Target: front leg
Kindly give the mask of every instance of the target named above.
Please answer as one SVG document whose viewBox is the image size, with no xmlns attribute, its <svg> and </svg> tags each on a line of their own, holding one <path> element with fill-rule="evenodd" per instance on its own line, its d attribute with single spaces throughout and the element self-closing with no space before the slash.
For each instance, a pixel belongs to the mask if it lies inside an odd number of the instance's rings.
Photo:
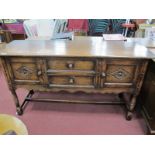
<svg viewBox="0 0 155 155">
<path fill-rule="evenodd" d="M 127 120 L 131 120 L 133 115 L 133 112 L 135 108 L 137 95 L 133 94 L 132 94 L 130 99 L 128 103 L 126 104 L 127 110 L 126 118 Z"/>
<path fill-rule="evenodd" d="M 14 88 L 11 88 L 10 90 L 12 94 L 13 98 L 16 108 L 16 112 L 18 115 L 22 115 L 23 113 L 23 111 L 19 103 L 19 101 L 18 97 Z"/>
</svg>

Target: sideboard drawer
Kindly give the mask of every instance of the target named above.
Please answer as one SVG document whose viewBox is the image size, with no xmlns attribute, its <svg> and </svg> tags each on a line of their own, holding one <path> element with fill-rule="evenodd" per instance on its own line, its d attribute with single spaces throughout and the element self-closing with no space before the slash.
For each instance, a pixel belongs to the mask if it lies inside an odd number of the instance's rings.
<svg viewBox="0 0 155 155">
<path fill-rule="evenodd" d="M 67 58 L 59 58 L 55 59 L 47 59 L 47 67 L 48 69 L 57 70 L 95 70 L 96 66 L 96 62 L 95 60 L 91 60 L 87 59 L 88 60 L 83 59 Z"/>
<path fill-rule="evenodd" d="M 89 77 L 81 76 L 53 76 L 49 77 L 49 80 L 50 86 L 57 87 L 67 87 L 65 86 L 72 87 L 83 87 L 94 88 L 95 86 L 95 77 L 93 76 L 87 76 Z"/>
</svg>

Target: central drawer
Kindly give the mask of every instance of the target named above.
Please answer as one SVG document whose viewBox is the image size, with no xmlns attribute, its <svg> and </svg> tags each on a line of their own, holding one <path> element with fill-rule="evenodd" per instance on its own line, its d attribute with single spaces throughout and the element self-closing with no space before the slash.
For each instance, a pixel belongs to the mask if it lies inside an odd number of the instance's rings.
<svg viewBox="0 0 155 155">
<path fill-rule="evenodd" d="M 49 85 L 50 87 L 73 88 L 95 88 L 97 84 L 97 67 L 96 62 L 97 60 L 89 58 L 56 58 L 48 59 L 47 57 L 46 61 L 46 65 L 47 71 L 46 71 L 48 79 Z"/>
<path fill-rule="evenodd" d="M 94 88 L 95 86 L 95 77 L 93 76 L 50 76 L 49 78 L 49 82 L 51 87 L 69 87 L 67 88 L 74 87 L 81 87 Z"/>
<path fill-rule="evenodd" d="M 95 70 L 96 66 L 96 61 L 93 59 L 89 60 L 91 59 L 75 58 L 57 58 L 55 59 L 47 59 L 47 67 L 48 69 L 57 70 L 88 70 L 86 71 L 91 70 Z"/>
</svg>

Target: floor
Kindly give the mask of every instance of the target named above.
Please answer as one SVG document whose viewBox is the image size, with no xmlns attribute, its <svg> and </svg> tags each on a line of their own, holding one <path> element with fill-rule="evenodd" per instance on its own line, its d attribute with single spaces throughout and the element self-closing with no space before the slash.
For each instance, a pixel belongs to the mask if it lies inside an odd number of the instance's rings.
<svg viewBox="0 0 155 155">
<path fill-rule="evenodd" d="M 115 105 L 106 105 L 96 104 L 98 105 L 90 104 L 75 104 L 53 103 L 30 102 L 27 106 L 22 116 L 17 116 L 15 113 L 15 108 L 14 103 L 3 74 L 0 69 L 0 113 L 3 113 L 13 115 L 17 117 L 23 121 L 27 127 L 30 135 L 45 135 L 49 134 L 54 135 L 74 135 L 72 134 L 79 135 L 142 135 L 146 133 L 147 129 L 146 125 L 139 111 L 137 111 L 131 121 L 126 121 L 125 116 L 125 106 Z M 75 98 L 95 100 L 107 100 L 105 99 L 114 100 L 117 96 L 108 95 L 104 96 L 99 94 L 93 95 L 87 94 L 83 94 L 81 91 L 76 94 L 67 94 L 64 92 L 60 93 L 45 93 L 41 94 L 37 93 L 34 95 L 39 96 L 46 97 L 46 96 L 54 98 L 71 98 L 69 99 Z M 21 102 L 28 91 L 23 89 L 22 89 L 18 89 L 17 92 Z"/>
</svg>

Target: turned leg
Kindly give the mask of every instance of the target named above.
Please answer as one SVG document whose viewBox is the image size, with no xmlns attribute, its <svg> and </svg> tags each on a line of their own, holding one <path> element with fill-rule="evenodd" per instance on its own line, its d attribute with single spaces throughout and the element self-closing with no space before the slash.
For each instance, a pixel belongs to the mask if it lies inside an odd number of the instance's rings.
<svg viewBox="0 0 155 155">
<path fill-rule="evenodd" d="M 132 118 L 134 109 L 136 104 L 136 100 L 137 96 L 135 95 L 131 95 L 131 96 L 130 100 L 126 106 L 127 107 L 127 111 L 126 118 L 127 120 L 131 120 Z"/>
<path fill-rule="evenodd" d="M 16 108 L 16 112 L 18 115 L 22 115 L 23 113 L 23 111 L 19 103 L 18 97 L 16 93 L 15 89 L 10 89 L 11 92 L 15 103 Z"/>
</svg>

